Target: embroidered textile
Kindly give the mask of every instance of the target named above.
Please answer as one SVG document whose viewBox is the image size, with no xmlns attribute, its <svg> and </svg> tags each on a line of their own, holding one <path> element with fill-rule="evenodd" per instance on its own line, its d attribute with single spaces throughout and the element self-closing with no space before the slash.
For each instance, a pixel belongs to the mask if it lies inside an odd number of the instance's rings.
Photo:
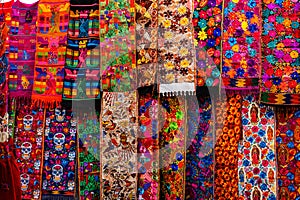
<svg viewBox="0 0 300 200">
<path fill-rule="evenodd" d="M 102 89 L 103 91 L 118 92 L 130 91 L 136 89 L 136 59 L 135 36 L 135 6 L 133 0 L 119 0 L 115 1 L 109 0 L 100 0 L 100 25 L 101 67 Z"/>
<path fill-rule="evenodd" d="M 180 1 L 160 0 L 158 3 L 158 24 L 159 28 L 158 33 L 158 70 L 159 68 L 158 82 L 160 85 L 160 93 L 171 92 L 191 91 L 195 91 L 194 80 L 194 68 L 195 62 L 194 58 L 195 54 L 193 42 L 192 7 L 192 0 Z"/>
<path fill-rule="evenodd" d="M 22 197 L 22 199 L 40 199 L 41 195 L 42 174 L 43 150 L 43 142 L 44 120 L 44 111 L 45 110 L 27 106 L 23 106 L 22 109 L 18 110 L 16 124 L 17 124 L 15 134 L 14 136 L 15 140 L 15 148 L 16 160 L 19 168 L 20 174 Z"/>
<path fill-rule="evenodd" d="M 241 132 L 241 97 L 239 94 L 235 94 L 228 91 L 227 101 L 223 102 L 219 101 L 216 104 L 216 135 L 215 154 L 215 158 L 216 162 L 214 172 L 215 181 L 214 192 L 214 199 L 229 199 L 231 198 L 238 199 L 238 143 L 240 138 Z"/>
<path fill-rule="evenodd" d="M 138 150 L 137 148 L 138 156 L 138 191 L 139 199 L 150 200 L 150 199 L 157 200 L 159 199 L 159 148 L 158 123 L 158 97 L 155 90 L 154 85 L 149 87 L 144 87 L 139 90 L 139 118 L 138 141 Z"/>
<path fill-rule="evenodd" d="M 85 112 L 83 117 L 81 116 L 78 117 L 78 132 L 79 154 L 78 152 L 79 158 L 79 189 L 80 199 L 83 200 L 89 199 L 92 200 L 100 199 L 100 125 L 98 120 L 99 118 L 97 114 L 93 111 L 89 113 Z"/>
<path fill-rule="evenodd" d="M 99 5 L 98 1 L 89 2 L 81 0 L 72 0 L 70 8 L 70 18 L 69 22 L 68 35 L 66 59 L 65 72 L 63 94 L 63 99 L 91 99 L 100 98 L 100 58 L 99 35 Z"/>
<path fill-rule="evenodd" d="M 196 57 L 197 61 L 196 76 L 197 86 L 218 86 L 220 82 L 220 76 L 221 54 L 221 43 L 222 5 L 223 1 L 219 0 L 214 1 L 210 1 L 206 0 L 201 2 L 194 0 L 193 24 L 194 30 L 194 42 L 196 50 Z"/>
<path fill-rule="evenodd" d="M 103 96 L 102 111 L 101 117 L 102 117 L 101 155 L 102 169 L 102 184 L 101 193 L 102 195 L 101 199 L 136 199 L 137 189 L 137 184 L 136 180 L 137 174 L 137 159 L 136 155 L 137 151 L 137 143 L 136 139 L 137 131 L 137 112 L 136 108 L 137 100 L 136 92 L 116 93 L 104 92 Z"/>
<path fill-rule="evenodd" d="M 72 114 L 70 110 L 63 108 L 56 108 L 53 110 L 47 110 L 46 113 L 44 136 L 44 154 L 43 177 L 43 185 L 42 190 L 43 198 L 46 198 L 50 196 L 54 198 L 60 195 L 67 197 L 68 196 L 74 196 L 75 192 L 75 182 L 76 154 L 76 150 L 77 124 L 76 120 L 72 116 Z"/>
<path fill-rule="evenodd" d="M 53 107 L 57 104 L 61 102 L 63 85 L 64 71 L 66 48 L 68 24 L 69 20 L 69 1 L 65 0 L 40 0 L 38 4 L 37 33 L 37 37 L 36 42 L 37 42 L 35 58 L 34 83 L 32 97 L 33 103 L 41 104 L 47 106 Z"/>
<path fill-rule="evenodd" d="M 226 0 L 224 3 L 223 37 L 222 45 L 223 55 L 222 77 L 223 83 L 226 88 L 238 89 L 243 88 L 253 88 L 258 89 L 259 83 L 261 61 L 260 56 L 260 37 L 261 33 L 260 28 L 261 24 L 260 11 L 260 7 L 261 3 L 260 0 L 249 0 L 251 1 L 242 0 L 238 1 L 234 0 Z"/>
<path fill-rule="evenodd" d="M 263 60 L 261 94 L 261 101 L 270 104 L 285 104 L 296 105 L 300 104 L 300 77 L 299 73 L 300 59 L 299 55 L 300 53 L 300 31 L 299 27 L 300 19 L 300 2 L 292 0 L 274 1 L 276 2 L 264 0 L 262 5 L 263 9 L 262 16 L 263 20 L 262 43 L 262 52 Z"/>
<path fill-rule="evenodd" d="M 298 148 L 300 140 L 300 111 L 299 107 L 293 107 L 285 108 L 281 107 L 276 112 L 276 149 L 277 167 L 278 175 L 277 173 L 278 189 L 278 199 L 300 199 L 299 185 L 300 181 L 300 164 L 299 159 L 300 153 Z"/>
<path fill-rule="evenodd" d="M 16 0 L 12 7 L 12 19 L 10 28 L 9 45 L 9 81 L 8 85 L 9 89 L 9 97 L 18 100 L 16 104 L 20 104 L 20 98 L 22 101 L 30 99 L 32 93 L 33 81 L 33 73 L 35 61 L 36 37 L 36 24 L 37 16 L 38 2 L 31 4 L 26 4 Z"/>
<path fill-rule="evenodd" d="M 137 82 L 139 87 L 152 85 L 157 83 L 156 77 L 157 65 L 157 51 L 158 29 L 158 6 L 157 1 L 151 0 L 135 0 L 136 12 L 136 25 L 137 61 L 138 78 Z"/>
<path fill-rule="evenodd" d="M 275 146 L 275 133 L 274 129 L 275 121 L 273 108 L 258 104 L 258 94 L 250 94 L 243 97 L 242 104 L 242 115 L 243 135 L 243 139 L 239 145 L 239 160 L 238 164 L 239 176 L 239 199 L 258 199 L 267 200 L 276 199 L 277 188 L 276 171 Z"/>
<path fill-rule="evenodd" d="M 186 169 L 185 192 L 185 199 L 213 199 L 213 190 L 214 178 L 213 174 L 214 166 L 214 157 L 213 152 L 214 145 L 212 125 L 213 120 L 212 115 L 212 102 L 208 92 L 207 88 L 197 88 L 197 96 L 187 96 L 187 118 L 188 132 L 186 146 Z"/>
<path fill-rule="evenodd" d="M 159 111 L 160 120 L 159 122 L 160 128 L 159 128 L 160 162 L 160 199 L 168 199 L 166 200 L 178 199 L 179 200 L 184 199 L 185 161 L 185 105 L 185 101 L 183 97 L 164 97 L 160 98 L 160 104 L 162 107 Z"/>
</svg>

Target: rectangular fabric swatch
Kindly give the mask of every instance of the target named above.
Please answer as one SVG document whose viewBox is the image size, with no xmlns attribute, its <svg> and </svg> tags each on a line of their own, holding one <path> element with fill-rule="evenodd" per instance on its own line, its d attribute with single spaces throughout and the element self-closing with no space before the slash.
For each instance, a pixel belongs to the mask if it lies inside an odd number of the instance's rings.
<svg viewBox="0 0 300 200">
<path fill-rule="evenodd" d="M 101 199 L 137 199 L 137 139 L 137 126 L 138 128 L 137 119 L 137 96 L 136 92 L 115 93 L 109 92 L 104 92 L 101 113 L 102 128 L 101 143 L 101 161 L 102 163 L 101 168 L 102 174 Z"/>
</svg>

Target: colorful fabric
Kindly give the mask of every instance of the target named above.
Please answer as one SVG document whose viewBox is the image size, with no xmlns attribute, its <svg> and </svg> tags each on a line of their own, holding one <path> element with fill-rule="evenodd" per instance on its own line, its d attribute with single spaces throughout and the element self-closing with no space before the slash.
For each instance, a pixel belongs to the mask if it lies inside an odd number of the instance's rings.
<svg viewBox="0 0 300 200">
<path fill-rule="evenodd" d="M 196 66 L 196 80 L 198 86 L 218 86 L 220 82 L 221 48 L 221 37 L 222 29 L 221 25 L 222 21 L 222 5 L 223 1 L 219 0 L 215 1 L 210 1 L 206 0 L 201 2 L 194 0 L 193 26 L 194 28 L 194 39 L 196 51 L 196 58 L 197 62 Z"/>
<path fill-rule="evenodd" d="M 8 79 L 9 95 L 10 99 L 14 98 L 18 101 L 15 103 L 19 104 L 21 98 L 22 101 L 30 99 L 32 93 L 33 81 L 33 75 L 35 60 L 36 38 L 36 25 L 38 4 L 37 2 L 32 4 L 27 4 L 17 1 L 13 4 L 12 11 L 12 17 L 10 29 L 9 44 L 9 81 Z"/>
<path fill-rule="evenodd" d="M 186 159 L 185 152 L 185 102 L 183 97 L 164 97 L 160 98 L 160 104 L 162 107 L 159 111 L 160 120 L 159 123 L 160 127 L 159 130 L 160 164 L 161 171 L 160 176 L 160 199 L 173 200 L 173 199 L 182 200 L 184 199 L 185 164 Z"/>
<path fill-rule="evenodd" d="M 215 160 L 216 162 L 214 172 L 214 199 L 238 199 L 238 143 L 240 139 L 241 133 L 241 95 L 232 93 L 228 91 L 227 101 L 223 102 L 219 100 L 216 104 L 216 129 Z"/>
<path fill-rule="evenodd" d="M 100 25 L 101 67 L 102 89 L 103 91 L 112 92 L 121 92 L 135 90 L 136 88 L 136 59 L 135 36 L 135 6 L 133 0 L 125 0 L 127 1 L 119 0 L 115 1 L 109 0 L 100 0 Z"/>
<path fill-rule="evenodd" d="M 258 89 L 259 85 L 260 69 L 261 64 L 260 51 L 261 20 L 260 13 L 260 7 L 261 3 L 260 0 L 252 0 L 248 1 L 244 0 L 226 0 L 224 3 L 223 37 L 222 45 L 223 55 L 222 80 L 225 88 L 237 89 L 250 88 Z"/>
<path fill-rule="evenodd" d="M 212 102 L 208 92 L 207 88 L 197 88 L 197 96 L 187 96 L 187 119 L 188 131 L 186 145 L 186 169 L 185 192 L 185 199 L 193 199 L 197 200 L 206 199 L 213 199 L 213 192 L 214 178 L 213 174 L 214 166 L 214 145 L 212 125 L 213 121 L 212 110 Z"/>
<path fill-rule="evenodd" d="M 299 27 L 300 19 L 300 2 L 292 0 L 274 1 L 276 2 L 264 0 L 262 5 L 263 9 L 262 16 L 263 20 L 262 41 L 262 59 L 263 59 L 261 94 L 261 101 L 270 104 L 281 104 L 300 105 L 300 77 L 299 73 L 300 59 L 299 55 L 300 53 L 300 31 Z"/>
<path fill-rule="evenodd" d="M 44 110 L 28 106 L 22 106 L 22 109 L 18 110 L 17 115 L 16 122 L 17 126 L 14 137 L 15 139 L 15 148 L 16 160 L 20 173 L 20 180 L 22 195 L 22 199 L 40 199 L 41 195 L 41 190 L 42 178 L 41 174 L 42 170 L 43 154 L 43 142 L 44 120 Z"/>
<path fill-rule="evenodd" d="M 99 35 L 99 1 L 88 2 L 83 0 L 72 0 L 70 8 L 70 16 L 68 32 L 68 39 L 67 43 L 65 72 L 63 94 L 63 99 L 91 99 L 100 98 L 100 58 Z"/>
<path fill-rule="evenodd" d="M 75 185 L 76 176 L 75 172 L 76 164 L 77 160 L 76 159 L 77 153 L 76 152 L 77 140 L 76 142 L 77 134 L 77 121 L 72 117 L 72 113 L 69 109 L 61 108 L 54 108 L 56 109 L 46 111 L 45 127 L 44 134 L 44 151 L 43 174 L 42 192 L 43 198 L 47 198 L 51 197 L 53 198 L 63 196 L 63 197 L 74 196 L 76 190 Z"/>
<path fill-rule="evenodd" d="M 152 85 L 156 83 L 157 61 L 157 50 L 158 28 L 158 8 L 157 1 L 151 0 L 135 0 L 136 12 L 136 35 L 137 55 L 138 85 L 140 87 Z"/>
<path fill-rule="evenodd" d="M 139 117 L 138 142 L 138 150 L 137 148 L 138 156 L 138 195 L 138 199 L 151 200 L 159 200 L 159 148 L 158 123 L 158 97 L 155 91 L 154 85 L 150 87 L 144 87 L 139 90 Z"/>
<path fill-rule="evenodd" d="M 242 104 L 242 115 L 243 135 L 243 139 L 239 145 L 239 159 L 238 163 L 239 185 L 239 199 L 251 199 L 272 200 L 276 200 L 277 189 L 276 170 L 275 147 L 275 133 L 274 129 L 275 123 L 274 113 L 273 108 L 258 104 L 258 94 L 250 94 L 243 97 Z"/>
<path fill-rule="evenodd" d="M 62 101 L 62 94 L 64 74 L 64 70 L 66 50 L 67 35 L 69 18 L 69 1 L 65 0 L 40 0 L 38 4 L 37 31 L 35 62 L 34 77 L 34 83 L 32 97 L 33 103 L 38 105 L 43 104 L 47 107 L 48 106 L 53 107 Z"/>
<path fill-rule="evenodd" d="M 101 199 L 137 199 L 137 180 L 136 182 L 137 174 L 137 143 L 136 139 L 137 133 L 137 109 L 136 111 L 137 99 L 136 92 L 117 93 L 105 92 L 103 94 L 103 100 L 101 112 L 102 124 L 101 149 L 102 175 L 102 183 L 101 192 L 102 196 Z"/>
<path fill-rule="evenodd" d="M 79 172 L 78 176 L 79 178 L 78 183 L 79 181 L 79 194 L 81 200 L 87 200 L 85 199 L 93 200 L 100 199 L 100 124 L 98 120 L 99 118 L 97 114 L 93 111 L 89 113 L 87 112 L 83 114 L 85 116 L 78 116 L 78 134 L 79 154 L 78 152 L 79 158 Z"/>
<path fill-rule="evenodd" d="M 299 107 L 290 107 L 286 108 L 280 107 L 276 112 L 276 147 L 277 169 L 278 193 L 278 199 L 300 199 L 300 185 L 299 187 L 300 179 L 300 163 L 299 159 L 300 153 L 298 148 L 300 140 L 300 111 Z"/>
<path fill-rule="evenodd" d="M 159 71 L 158 78 L 158 82 L 160 85 L 160 93 L 170 92 L 195 91 L 194 80 L 194 68 L 195 62 L 194 58 L 195 54 L 193 40 L 193 33 L 192 16 L 193 4 L 191 0 L 185 1 L 176 1 L 162 0 L 158 2 L 158 25 L 159 29 L 158 36 L 158 67 Z"/>
</svg>

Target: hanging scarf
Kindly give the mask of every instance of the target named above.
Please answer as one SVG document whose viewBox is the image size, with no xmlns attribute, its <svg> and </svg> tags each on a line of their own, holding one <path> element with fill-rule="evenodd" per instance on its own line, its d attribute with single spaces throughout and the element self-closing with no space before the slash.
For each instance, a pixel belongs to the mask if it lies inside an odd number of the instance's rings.
<svg viewBox="0 0 300 200">
<path fill-rule="evenodd" d="M 263 60 L 261 94 L 261 101 L 270 104 L 275 104 L 300 105 L 300 75 L 299 71 L 300 61 L 300 31 L 299 27 L 300 19 L 300 2 L 292 0 L 278 1 L 268 1 L 264 0 L 262 5 L 263 9 L 262 14 L 263 19 L 262 44 L 262 52 Z"/>
<path fill-rule="evenodd" d="M 83 200 L 89 199 L 92 200 L 96 199 L 100 199 L 100 125 L 98 120 L 98 116 L 94 111 L 89 112 L 91 113 L 85 112 L 82 116 L 78 116 L 78 144 L 79 146 L 78 151 L 79 151 L 78 155 L 79 172 L 78 176 L 79 190 L 80 199 Z"/>
<path fill-rule="evenodd" d="M 186 174 L 185 199 L 213 199 L 213 184 L 214 177 L 213 170 L 214 164 L 213 160 L 214 158 L 213 151 L 214 145 L 213 141 L 212 118 L 212 102 L 207 88 L 202 88 L 198 87 L 197 90 L 197 96 L 193 95 L 187 97 L 187 118 L 188 132 L 186 146 L 187 147 L 186 154 Z"/>
<path fill-rule="evenodd" d="M 136 90 L 136 65 L 135 32 L 135 17 L 134 0 L 127 1 L 121 0 L 114 1 L 112 0 L 100 0 L 100 10 L 102 10 L 100 17 L 100 23 L 101 67 L 102 89 L 104 91 L 118 92 Z"/>
<path fill-rule="evenodd" d="M 138 141 L 138 191 L 139 199 L 150 200 L 159 200 L 159 138 L 157 129 L 158 123 L 158 101 L 157 92 L 155 86 L 151 86 L 147 87 L 140 88 L 139 93 L 139 118 Z"/>
<path fill-rule="evenodd" d="M 200 2 L 196 0 L 194 0 L 193 26 L 194 28 L 194 37 L 196 52 L 197 66 L 196 70 L 197 84 L 199 86 L 218 86 L 220 82 L 221 48 L 221 43 L 222 5 L 223 1 L 220 0 L 212 1 L 205 0 Z"/>
<path fill-rule="evenodd" d="M 84 0 L 72 0 L 70 8 L 70 18 L 69 23 L 67 47 L 65 71 L 63 94 L 63 98 L 66 99 L 79 100 L 100 98 L 100 65 L 99 30 L 99 5 L 98 1 L 88 2 Z"/>
<path fill-rule="evenodd" d="M 185 103 L 183 97 L 174 97 L 162 97 L 160 100 L 160 104 L 162 107 L 159 111 L 160 120 L 159 123 L 161 125 L 159 129 L 160 161 L 160 171 L 161 169 L 160 178 L 161 183 L 160 186 L 160 198 L 162 199 L 171 200 L 176 199 L 180 200 L 184 199 L 185 163 L 185 130 Z"/>
<path fill-rule="evenodd" d="M 160 85 L 160 93 L 165 93 L 170 92 L 175 94 L 178 92 L 186 92 L 195 91 L 194 80 L 194 67 L 195 63 L 194 56 L 195 56 L 193 40 L 192 11 L 192 0 L 182 1 L 177 1 L 161 0 L 157 3 L 159 4 L 158 13 L 158 23 L 159 28 L 158 39 L 158 55 L 159 69 L 158 82 Z"/>
<path fill-rule="evenodd" d="M 9 99 L 17 99 L 17 106 L 21 100 L 23 104 L 25 100 L 28 104 L 32 93 L 33 81 L 33 72 L 35 61 L 36 35 L 36 25 L 38 4 L 37 2 L 32 4 L 27 4 L 17 1 L 13 5 L 12 14 L 12 18 L 10 30 L 9 41 L 10 48 L 9 49 L 9 80 L 8 84 L 9 90 Z"/>
<path fill-rule="evenodd" d="M 239 185 L 239 198 L 242 199 L 264 199 L 262 200 L 276 199 L 277 188 L 276 173 L 275 144 L 275 133 L 274 129 L 275 125 L 274 113 L 273 108 L 258 104 L 258 94 L 254 93 L 243 96 L 242 103 L 242 115 L 243 139 L 239 145 L 239 155 L 240 155 L 238 163 Z"/>
<path fill-rule="evenodd" d="M 136 10 L 136 24 L 137 60 L 138 79 L 137 81 L 139 87 L 152 85 L 156 83 L 157 60 L 157 56 L 158 22 L 158 6 L 156 0 L 135 0 Z"/>
<path fill-rule="evenodd" d="M 214 180 L 215 184 L 214 191 L 214 199 L 229 199 L 231 198 L 238 199 L 238 148 L 238 143 L 240 139 L 241 131 L 241 95 L 228 92 L 227 101 L 223 102 L 219 101 L 216 104 L 216 133 L 215 156 L 215 160 L 216 162 L 214 172 Z"/>
<path fill-rule="evenodd" d="M 15 140 L 16 153 L 16 161 L 18 164 L 20 174 L 22 197 L 22 199 L 40 199 L 41 195 L 42 174 L 43 150 L 43 142 L 44 120 L 44 111 L 45 110 L 23 105 L 21 109 L 18 110 L 16 124 L 17 128 L 14 136 Z"/>
<path fill-rule="evenodd" d="M 102 178 L 101 199 L 136 199 L 137 189 L 137 184 L 136 180 L 137 176 L 137 159 L 136 155 L 137 151 L 137 143 L 136 139 L 137 131 L 137 118 L 136 120 L 137 112 L 136 107 L 137 101 L 136 92 L 116 93 L 104 92 L 101 113 L 102 122 L 101 149 L 102 175 L 101 173 Z"/>
<path fill-rule="evenodd" d="M 47 110 L 46 115 L 45 123 L 44 142 L 44 146 L 43 179 L 42 192 L 43 198 L 54 199 L 65 198 L 74 199 L 75 191 L 76 187 L 75 182 L 76 177 L 75 173 L 76 163 L 76 147 L 77 127 L 77 123 L 72 116 L 72 112 L 68 109 L 62 108 L 56 108 L 53 110 Z"/>
<path fill-rule="evenodd" d="M 35 66 L 34 73 L 34 83 L 32 97 L 33 103 L 34 103 L 40 106 L 53 107 L 61 102 L 62 94 L 64 71 L 66 48 L 68 24 L 69 20 L 69 1 L 65 0 L 40 0 L 38 6 L 37 30 Z"/>
<path fill-rule="evenodd" d="M 223 57 L 222 76 L 222 80 L 225 88 L 240 89 L 250 88 L 255 89 L 259 89 L 259 83 L 261 60 L 260 55 L 260 38 L 261 32 L 260 28 L 261 24 L 260 11 L 260 0 L 252 0 L 248 1 L 244 0 L 226 0 L 224 3 L 223 37 L 222 46 Z"/>
<path fill-rule="evenodd" d="M 276 110 L 276 147 L 277 169 L 278 172 L 277 176 L 277 180 L 279 184 L 278 193 L 278 199 L 299 199 L 300 197 L 299 187 L 300 181 L 300 163 L 299 159 L 300 153 L 299 149 L 298 149 L 300 141 L 300 111 L 299 107 L 290 107 L 286 108 L 282 107 Z M 271 158 L 275 157 L 271 154 Z"/>
</svg>

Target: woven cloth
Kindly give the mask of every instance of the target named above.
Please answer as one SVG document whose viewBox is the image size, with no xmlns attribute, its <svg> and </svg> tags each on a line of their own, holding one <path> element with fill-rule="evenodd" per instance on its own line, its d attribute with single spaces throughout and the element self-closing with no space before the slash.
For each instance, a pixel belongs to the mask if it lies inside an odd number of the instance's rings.
<svg viewBox="0 0 300 200">
<path fill-rule="evenodd" d="M 137 133 L 137 103 L 137 96 L 136 92 L 117 93 L 105 92 L 103 94 L 103 100 L 101 112 L 102 123 L 101 144 L 101 166 L 102 176 L 101 198 L 106 200 L 115 199 L 137 199 L 137 155 L 136 157 L 137 149 L 137 143 L 136 139 Z"/>
<path fill-rule="evenodd" d="M 158 124 L 158 99 L 157 92 L 155 86 L 151 86 L 149 87 L 144 87 L 140 88 L 139 93 L 138 101 L 139 105 L 139 118 L 138 141 L 138 173 L 138 199 L 151 200 L 149 199 L 158 200 L 159 198 L 159 147 Z"/>
<path fill-rule="evenodd" d="M 216 162 L 214 170 L 214 180 L 215 184 L 214 189 L 214 199 L 229 199 L 231 198 L 238 199 L 238 143 L 240 139 L 241 135 L 241 95 L 227 92 L 227 100 L 224 102 L 218 100 L 216 104 L 216 142 L 214 150 L 215 150 L 215 160 Z"/>
<path fill-rule="evenodd" d="M 127 1 L 119 0 L 115 1 L 111 0 L 100 0 L 100 38 L 101 68 L 102 90 L 105 91 L 114 92 L 131 91 L 136 89 L 136 64 L 135 29 L 135 6 L 133 0 L 125 0 Z"/>
<path fill-rule="evenodd" d="M 157 83 L 156 77 L 157 75 L 157 50 L 158 28 L 158 6 L 156 0 L 138 0 L 135 1 L 136 9 L 136 30 L 137 60 L 138 80 L 137 78 L 138 87 L 147 86 Z"/>
<path fill-rule="evenodd" d="M 275 147 L 275 116 L 272 108 L 258 103 L 259 94 L 255 93 L 243 95 L 242 104 L 242 115 L 243 137 L 239 145 L 239 159 L 238 164 L 239 184 L 239 199 L 276 199 L 277 193 L 276 168 Z"/>
<path fill-rule="evenodd" d="M 78 116 L 78 135 L 79 153 L 78 157 L 79 169 L 78 177 L 79 189 L 79 195 L 81 200 L 92 199 L 90 200 L 96 199 L 100 199 L 100 127 L 99 118 L 95 111 L 87 112 L 81 114 L 84 116 Z"/>
<path fill-rule="evenodd" d="M 186 167 L 185 190 L 185 199 L 213 199 L 214 172 L 213 174 L 214 166 L 214 139 L 212 126 L 213 122 L 212 101 L 207 88 L 201 87 L 197 87 L 197 95 L 187 96 L 186 100 L 187 102 L 187 120 L 188 132 L 186 142 Z"/>
<path fill-rule="evenodd" d="M 194 30 L 194 36 L 196 52 L 196 81 L 198 86 L 219 86 L 220 82 L 221 48 L 221 37 L 222 29 L 221 25 L 222 21 L 222 5 L 223 1 L 219 0 L 213 1 L 200 1 L 194 0 L 193 24 Z"/>
<path fill-rule="evenodd" d="M 160 84 L 159 93 L 177 92 L 195 91 L 194 80 L 195 54 L 193 40 L 193 33 L 192 16 L 193 4 L 191 0 L 183 1 L 174 1 L 162 0 L 158 2 L 158 28 L 159 26 L 158 35 L 158 83 Z"/>
<path fill-rule="evenodd" d="M 76 176 L 75 172 L 77 160 L 76 161 L 77 151 L 76 153 L 77 124 L 76 120 L 72 117 L 72 113 L 69 109 L 61 108 L 54 108 L 56 109 L 46 111 L 45 121 L 44 140 L 44 153 L 42 185 L 42 197 L 52 199 L 58 199 L 62 197 L 66 198 L 75 196 L 76 187 L 75 180 L 76 180 Z"/>
<path fill-rule="evenodd" d="M 238 89 L 243 89 L 247 88 L 258 89 L 259 87 L 260 68 L 261 64 L 260 43 L 261 27 L 260 7 L 261 3 L 260 0 L 252 0 L 248 1 L 244 0 L 239 1 L 233 0 L 225 0 L 224 5 L 223 33 L 222 50 L 223 54 L 222 77 L 223 84 L 225 88 Z"/>
<path fill-rule="evenodd" d="M 12 98 L 16 99 L 17 106 L 20 102 L 21 99 L 23 103 L 26 99 L 28 101 L 31 97 L 33 85 L 33 73 L 35 61 L 36 37 L 36 26 L 38 3 L 28 4 L 23 3 L 19 1 L 15 1 L 12 7 L 12 18 L 9 35 L 9 77 L 8 85 L 9 89 L 9 98 L 12 99 Z"/>
<path fill-rule="evenodd" d="M 185 101 L 183 96 L 166 96 L 161 98 L 160 99 L 160 104 L 161 106 L 159 110 L 159 135 L 160 161 L 160 171 L 161 169 L 160 178 L 160 199 L 165 199 L 169 200 L 174 199 L 183 200 L 185 196 L 184 197 L 185 165 L 186 160 L 185 155 L 185 124 L 186 120 L 185 115 Z"/>
<path fill-rule="evenodd" d="M 14 135 L 15 141 L 15 150 L 16 160 L 20 173 L 20 180 L 22 195 L 22 199 L 40 199 L 41 195 L 41 190 L 42 178 L 41 174 L 42 170 L 43 154 L 43 142 L 44 120 L 44 110 L 24 105 L 23 105 L 21 110 L 20 108 L 16 114 L 16 130 Z"/>
<path fill-rule="evenodd" d="M 300 19 L 300 1 L 287 0 L 285 1 L 263 1 L 262 8 L 263 27 L 262 34 L 262 55 L 263 60 L 261 92 L 261 101 L 265 103 L 271 104 L 300 105 L 300 75 L 299 71 L 300 61 L 300 31 L 299 27 Z"/>
<path fill-rule="evenodd" d="M 299 159 L 300 153 L 298 148 L 300 141 L 300 111 L 299 107 L 281 107 L 276 110 L 276 147 L 277 169 L 277 180 L 278 182 L 277 199 L 299 199 L 300 197 L 299 187 L 300 181 L 300 164 Z"/>
<path fill-rule="evenodd" d="M 41 0 L 38 4 L 37 32 L 35 61 L 34 78 L 34 83 L 32 95 L 33 104 L 53 107 L 61 102 L 63 85 L 64 71 L 66 49 L 67 35 L 69 19 L 69 1 L 65 0 Z"/>
<path fill-rule="evenodd" d="M 70 18 L 69 22 L 68 35 L 66 59 L 65 72 L 63 94 L 64 99 L 80 100 L 100 98 L 100 57 L 99 34 L 99 1 L 72 0 L 70 7 Z"/>
</svg>

